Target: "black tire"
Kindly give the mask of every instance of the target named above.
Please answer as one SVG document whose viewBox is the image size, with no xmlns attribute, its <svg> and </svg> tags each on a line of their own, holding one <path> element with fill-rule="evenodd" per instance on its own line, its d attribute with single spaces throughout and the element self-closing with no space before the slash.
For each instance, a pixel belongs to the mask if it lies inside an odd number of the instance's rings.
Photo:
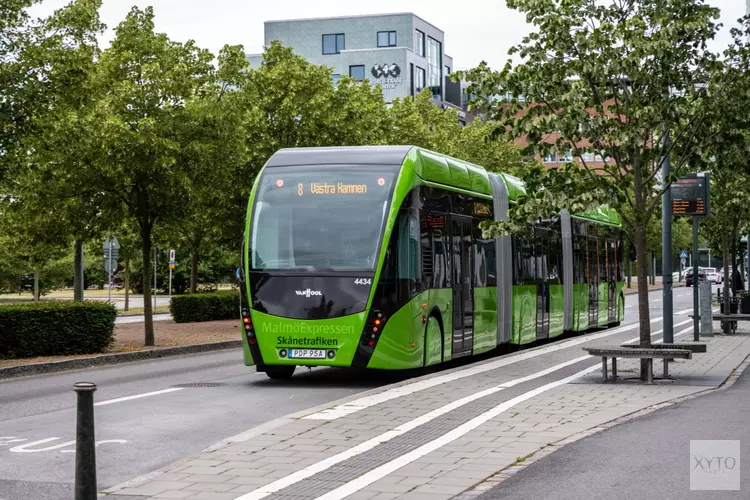
<svg viewBox="0 0 750 500">
<path fill-rule="evenodd" d="M 295 371 L 296 367 L 295 365 L 282 365 L 280 366 L 267 366 L 265 372 L 268 377 L 274 380 L 286 380 L 290 379 L 293 375 Z"/>
</svg>

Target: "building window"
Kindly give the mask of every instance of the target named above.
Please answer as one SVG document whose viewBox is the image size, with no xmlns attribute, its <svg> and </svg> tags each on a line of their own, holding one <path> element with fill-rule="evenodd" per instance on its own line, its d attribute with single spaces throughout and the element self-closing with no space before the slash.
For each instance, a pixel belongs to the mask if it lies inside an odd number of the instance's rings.
<svg viewBox="0 0 750 500">
<path fill-rule="evenodd" d="M 416 30 L 415 43 L 415 52 L 420 56 L 425 57 L 425 35 L 421 30 Z"/>
<path fill-rule="evenodd" d="M 445 73 L 446 75 L 450 75 L 451 74 L 451 70 L 449 66 L 445 66 Z"/>
<path fill-rule="evenodd" d="M 441 73 L 442 63 L 441 59 L 442 57 L 441 43 L 428 36 L 428 61 L 427 84 L 428 86 L 433 88 L 433 93 L 440 95 L 440 90 L 442 77 Z M 437 86 L 437 92 L 434 91 Z"/>
<path fill-rule="evenodd" d="M 396 31 L 381 31 L 377 33 L 377 47 L 396 47 Z"/>
<path fill-rule="evenodd" d="M 364 80 L 365 76 L 365 65 L 350 65 L 349 68 L 349 76 L 358 80 Z"/>
<path fill-rule="evenodd" d="M 426 76 L 425 69 L 416 66 L 415 79 L 415 85 L 417 93 L 421 91 L 425 86 L 425 78 Z"/>
<path fill-rule="evenodd" d="M 345 38 L 344 34 L 324 34 L 322 37 L 322 51 L 324 55 L 332 54 L 336 54 L 340 53 L 340 51 L 345 49 Z"/>
</svg>

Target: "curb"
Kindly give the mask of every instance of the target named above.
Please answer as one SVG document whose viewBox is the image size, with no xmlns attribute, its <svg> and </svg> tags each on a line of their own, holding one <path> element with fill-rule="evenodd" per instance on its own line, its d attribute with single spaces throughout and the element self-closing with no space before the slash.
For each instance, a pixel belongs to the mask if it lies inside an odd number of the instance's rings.
<svg viewBox="0 0 750 500">
<path fill-rule="evenodd" d="M 0 368 L 0 380 L 63 371 L 67 370 L 89 368 L 99 366 L 117 364 L 173 356 L 229 349 L 241 348 L 241 340 L 227 341 L 151 349 L 139 351 L 102 355 L 68 360 Z"/>
</svg>

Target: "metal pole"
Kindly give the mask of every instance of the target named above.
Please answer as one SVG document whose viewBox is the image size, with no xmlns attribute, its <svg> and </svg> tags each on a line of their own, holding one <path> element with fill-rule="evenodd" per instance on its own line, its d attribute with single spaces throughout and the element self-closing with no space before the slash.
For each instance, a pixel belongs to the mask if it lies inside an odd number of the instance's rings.
<svg viewBox="0 0 750 500">
<path fill-rule="evenodd" d="M 699 294 L 698 254 L 698 217 L 693 216 L 692 233 L 692 239 L 693 253 L 695 257 L 693 260 L 693 272 L 692 276 L 693 282 L 693 305 L 694 309 L 693 313 L 694 341 L 699 342 Z"/>
<path fill-rule="evenodd" d="M 170 266 L 169 273 L 169 299 L 171 302 L 172 288 L 172 269 Z"/>
<path fill-rule="evenodd" d="M 154 287 L 153 302 L 153 306 L 154 310 L 156 309 L 157 299 L 156 301 L 157 291 L 157 270 L 158 248 L 154 248 Z"/>
<path fill-rule="evenodd" d="M 74 383 L 74 389 L 77 395 L 76 444 L 75 479 L 75 500 L 97 500 L 97 492 L 95 448 L 94 415 L 93 394 L 97 388 L 95 384 L 87 382 Z"/>
<path fill-rule="evenodd" d="M 671 256 L 672 258 L 672 228 L 671 205 L 671 194 L 669 189 L 666 189 L 662 196 L 662 257 L 663 301 L 663 343 L 673 343 L 674 339 L 673 334 L 672 271 Z M 668 152 L 664 158 L 662 164 L 662 185 L 666 185 L 670 172 L 670 156 Z M 670 141 L 668 131 L 665 136 L 665 151 L 669 151 Z"/>
<path fill-rule="evenodd" d="M 111 302 L 111 297 L 112 275 L 112 250 L 113 242 L 110 238 L 109 246 L 108 263 L 107 262 L 108 272 L 108 302 L 112 303 Z"/>
</svg>

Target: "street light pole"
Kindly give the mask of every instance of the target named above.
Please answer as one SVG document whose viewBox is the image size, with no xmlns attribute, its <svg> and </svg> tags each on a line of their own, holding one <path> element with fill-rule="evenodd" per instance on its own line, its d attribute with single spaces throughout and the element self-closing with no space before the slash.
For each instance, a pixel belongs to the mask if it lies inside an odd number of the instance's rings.
<svg viewBox="0 0 750 500">
<path fill-rule="evenodd" d="M 669 189 L 665 189 L 662 198 L 662 257 L 663 301 L 663 343 L 668 344 L 674 342 L 673 331 L 672 274 L 672 267 L 671 263 L 672 251 L 672 229 L 671 206 L 671 194 Z M 667 131 L 664 140 L 666 153 L 662 162 L 662 187 L 667 184 L 670 171 L 670 153 L 669 155 L 670 142 L 669 131 Z"/>
</svg>

